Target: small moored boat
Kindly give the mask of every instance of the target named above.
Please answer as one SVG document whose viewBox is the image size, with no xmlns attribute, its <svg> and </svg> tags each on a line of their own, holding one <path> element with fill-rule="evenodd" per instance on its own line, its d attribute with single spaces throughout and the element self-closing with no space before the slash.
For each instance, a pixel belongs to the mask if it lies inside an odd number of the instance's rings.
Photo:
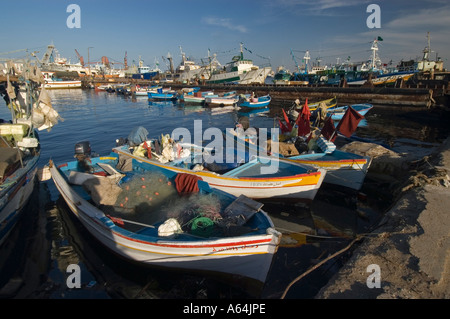
<svg viewBox="0 0 450 319">
<path fill-rule="evenodd" d="M 217 150 L 189 143 L 174 142 L 168 134 L 160 139 L 143 139 L 131 146 L 127 144 L 115 147 L 113 151 L 121 155 L 128 157 L 179 173 L 184 173 L 196 175 L 211 186 L 232 194 L 236 196 L 244 195 L 252 199 L 290 200 L 309 202 L 313 200 L 322 183 L 326 171 L 321 169 L 272 157 L 262 156 L 255 156 L 249 157 L 227 149 Z"/>
<path fill-rule="evenodd" d="M 266 96 L 256 97 L 258 98 L 253 97 L 242 99 L 239 104 L 240 107 L 255 108 L 262 108 L 266 107 L 270 104 L 271 100 L 271 99 L 270 95 L 264 95 Z"/>
<path fill-rule="evenodd" d="M 335 145 L 321 136 L 317 138 L 317 151 L 312 153 L 300 153 L 294 143 L 278 142 L 278 145 L 269 140 L 265 149 L 258 145 L 257 136 L 250 136 L 245 139 L 239 138 L 233 130 L 228 130 L 224 133 L 231 138 L 235 138 L 237 142 L 253 152 L 257 151 L 261 154 L 265 153 L 269 153 L 273 156 L 281 158 L 293 162 L 311 166 L 326 170 L 326 174 L 324 179 L 324 183 L 333 185 L 342 186 L 352 190 L 360 190 L 362 186 L 372 161 L 370 157 L 337 150 Z"/>
<path fill-rule="evenodd" d="M 205 182 L 192 175 L 180 173 L 114 153 L 107 156 L 90 158 L 88 142 L 76 144 L 77 160 L 60 165 L 50 164 L 50 170 L 54 183 L 70 209 L 88 231 L 101 243 L 110 250 L 128 260 L 149 266 L 226 274 L 248 278 L 264 284 L 282 235 L 275 230 L 272 221 L 262 209 L 262 204 L 245 197 L 236 197 L 211 187 Z"/>
<path fill-rule="evenodd" d="M 151 91 L 150 91 L 147 93 L 150 100 L 161 101 L 168 101 L 172 100 L 173 101 L 177 99 L 177 93 L 174 91 L 170 90 L 166 90 L 159 88 L 155 91 L 157 92 Z"/>
<path fill-rule="evenodd" d="M 41 147 L 38 130 L 49 129 L 59 121 L 59 115 L 52 107 L 50 98 L 43 85 L 43 78 L 40 72 L 35 66 L 27 64 L 23 67 L 30 72 L 19 75 L 22 77 L 17 81 L 10 81 L 9 77 L 14 71 L 9 68 L 6 83 L 0 83 L 0 92 L 12 114 L 11 120 L 0 119 L 0 245 L 4 243 L 22 215 L 25 207 L 29 200 L 35 186 Z M 14 90 L 14 86 L 19 89 Z"/>
</svg>

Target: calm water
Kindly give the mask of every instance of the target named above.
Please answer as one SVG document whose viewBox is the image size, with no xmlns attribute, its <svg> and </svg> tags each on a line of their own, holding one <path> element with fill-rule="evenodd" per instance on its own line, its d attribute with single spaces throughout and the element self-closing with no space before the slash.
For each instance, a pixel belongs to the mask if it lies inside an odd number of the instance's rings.
<svg viewBox="0 0 450 319">
<path fill-rule="evenodd" d="M 34 298 L 57 299 L 88 298 L 188 298 L 192 299 L 215 298 L 242 298 L 253 297 L 237 285 L 229 285 L 218 279 L 199 275 L 142 268 L 125 262 L 111 255 L 96 243 L 72 217 L 50 180 L 39 184 L 22 221 L 11 235 L 11 240 L 0 249 L 2 257 L 0 279 L 0 296 L 4 298 Z M 213 109 L 175 104 L 151 104 L 144 98 L 133 99 L 129 97 L 90 90 L 61 90 L 51 92 L 54 107 L 64 119 L 49 132 L 45 131 L 40 132 L 42 147 L 41 168 L 51 159 L 56 163 L 63 163 L 73 159 L 74 145 L 81 141 L 90 140 L 93 151 L 102 155 L 110 152 L 117 138 L 126 137 L 135 126 L 143 126 L 149 131 L 149 137 L 156 137 L 163 133 L 170 134 L 175 128 L 184 127 L 193 132 L 194 120 L 202 120 L 203 130 L 209 127 L 223 129 L 234 126 L 241 117 L 247 116 L 251 126 L 270 128 L 274 126 L 276 116 L 281 114 L 280 106 L 291 106 L 274 101 L 269 111 L 253 114 L 242 114 L 235 110 Z M 365 200 L 347 196 L 336 191 L 323 188 L 310 207 L 265 203 L 265 207 L 279 228 L 300 232 L 308 232 L 315 235 L 299 237 L 293 246 L 286 242 L 278 251 L 266 284 L 259 296 L 263 298 L 279 298 L 291 281 L 315 264 L 346 245 L 354 234 L 364 232 L 381 217 L 388 204 L 377 194 L 368 193 Z M 418 158 L 431 152 L 449 133 L 440 116 L 430 116 L 425 123 L 423 114 L 405 109 L 394 111 L 389 107 L 377 106 L 366 117 L 364 123 L 357 131 L 357 136 L 388 145 L 397 151 L 417 154 Z M 340 266 L 341 259 L 337 258 L 324 265 L 296 284 L 289 291 L 286 298 L 312 298 Z M 78 264 L 82 271 L 82 289 L 68 289 L 66 283 L 68 264 Z M 2 99 L 0 103 L 0 118 L 11 118 Z"/>
</svg>

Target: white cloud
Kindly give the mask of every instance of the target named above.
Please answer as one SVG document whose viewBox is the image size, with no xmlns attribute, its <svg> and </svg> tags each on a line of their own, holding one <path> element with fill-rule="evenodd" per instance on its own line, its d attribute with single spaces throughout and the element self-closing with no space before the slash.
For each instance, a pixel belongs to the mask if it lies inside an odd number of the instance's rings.
<svg viewBox="0 0 450 319">
<path fill-rule="evenodd" d="M 275 7 L 287 8 L 294 11 L 301 15 L 313 14 L 314 15 L 334 15 L 337 13 L 332 9 L 336 9 L 348 7 L 359 6 L 365 3 L 367 3 L 374 0 L 317 0 L 313 1 L 309 0 L 275 0 L 266 4 Z"/>
<path fill-rule="evenodd" d="M 206 17 L 201 20 L 205 23 L 205 24 L 222 27 L 229 29 L 229 30 L 238 31 L 242 33 L 247 33 L 248 31 L 246 27 L 242 25 L 238 25 L 233 23 L 231 19 L 227 18 L 207 17 Z"/>
</svg>

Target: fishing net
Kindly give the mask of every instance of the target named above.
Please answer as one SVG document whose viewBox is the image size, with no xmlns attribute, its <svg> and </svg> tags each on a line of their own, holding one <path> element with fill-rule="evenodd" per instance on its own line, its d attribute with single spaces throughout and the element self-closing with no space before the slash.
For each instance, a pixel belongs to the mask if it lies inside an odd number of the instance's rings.
<svg viewBox="0 0 450 319">
<path fill-rule="evenodd" d="M 187 196 L 180 197 L 163 206 L 162 210 L 167 216 L 167 218 L 175 218 L 179 223 L 183 231 L 198 236 L 205 237 L 209 237 L 214 235 L 218 235 L 220 231 L 217 227 L 217 222 L 222 219 L 221 212 L 223 205 L 219 199 L 214 194 L 205 194 L 198 193 Z"/>
<path fill-rule="evenodd" d="M 173 227 L 178 223 L 183 232 L 192 234 L 196 236 L 208 237 L 213 235 L 216 230 L 216 222 L 221 219 L 221 210 L 224 206 L 216 195 L 210 194 L 197 193 L 180 196 L 173 182 L 165 176 L 161 174 L 148 172 L 143 174 L 135 175 L 128 179 L 124 178 L 121 185 L 122 191 L 118 194 L 114 205 L 106 208 L 107 214 L 116 217 L 146 225 L 158 225 L 170 221 L 169 229 L 175 229 L 174 234 L 179 232 Z M 124 227 L 130 230 L 137 230 L 140 226 L 125 223 Z M 172 231 L 162 231 L 161 234 L 172 234 Z"/>
<path fill-rule="evenodd" d="M 165 176 L 161 174 L 153 173 L 148 172 L 134 176 L 125 182 L 121 183 L 122 191 L 117 198 L 115 205 L 116 211 L 129 215 L 134 214 L 148 214 L 161 206 L 165 202 L 178 194 L 172 182 Z"/>
<path fill-rule="evenodd" d="M 106 213 L 113 217 L 123 218 L 131 223 L 126 222 L 121 226 L 133 231 L 137 231 L 144 226 L 157 228 L 160 236 L 170 237 L 182 233 L 202 238 L 236 235 L 235 229 L 239 229 L 239 233 L 244 233 L 251 230 L 243 226 L 261 207 L 255 206 L 254 201 L 241 197 L 235 200 L 231 198 L 224 198 L 212 193 L 205 194 L 200 192 L 180 195 L 172 181 L 162 174 L 146 172 L 146 173 L 123 178 L 121 184 L 121 191 L 118 195 L 114 205 L 107 207 Z"/>
</svg>

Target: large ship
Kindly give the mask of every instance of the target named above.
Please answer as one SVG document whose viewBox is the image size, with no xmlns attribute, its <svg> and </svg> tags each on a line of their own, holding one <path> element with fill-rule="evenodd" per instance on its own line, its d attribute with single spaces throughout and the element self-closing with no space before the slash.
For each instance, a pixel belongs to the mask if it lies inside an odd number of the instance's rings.
<svg viewBox="0 0 450 319">
<path fill-rule="evenodd" d="M 260 84 L 264 84 L 266 78 L 272 70 L 271 66 L 259 67 L 254 65 L 252 60 L 248 59 L 244 59 L 243 54 L 243 45 L 241 42 L 240 47 L 240 55 L 234 56 L 231 62 L 227 63 L 223 68 L 217 69 L 211 73 L 210 78 L 205 83 L 226 83 L 251 84 L 256 83 Z"/>
<path fill-rule="evenodd" d="M 58 51 L 53 44 L 46 46 L 48 47 L 41 60 L 34 55 L 38 62 L 42 71 L 57 73 L 58 76 L 63 77 L 81 77 L 85 76 L 102 77 L 124 77 L 124 70 L 120 69 L 116 69 L 112 67 L 112 63 L 110 63 L 108 58 L 104 55 L 101 59 L 101 62 L 92 62 L 88 61 L 87 65 L 85 64 L 82 55 L 81 57 L 76 49 L 75 51 L 79 59 L 79 63 L 73 63 L 60 55 Z"/>
</svg>

